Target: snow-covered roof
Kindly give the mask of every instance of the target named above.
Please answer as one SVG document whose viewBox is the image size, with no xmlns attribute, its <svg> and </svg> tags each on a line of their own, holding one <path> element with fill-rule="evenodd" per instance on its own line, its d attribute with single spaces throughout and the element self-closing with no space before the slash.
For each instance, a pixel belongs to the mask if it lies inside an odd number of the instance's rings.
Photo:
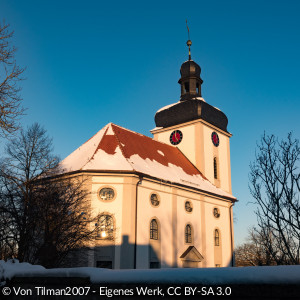
<svg viewBox="0 0 300 300">
<path fill-rule="evenodd" d="M 82 170 L 93 171 L 124 171 L 137 172 L 166 181 L 177 183 L 212 193 L 221 196 L 229 197 L 235 199 L 232 195 L 216 187 L 208 180 L 203 175 L 186 157 L 178 148 L 152 139 L 141 134 L 126 129 L 111 123 L 109 123 L 90 139 L 61 162 L 61 165 L 65 172 L 69 172 Z"/>
<path fill-rule="evenodd" d="M 157 113 L 170 108 L 178 104 L 179 103 L 181 102 L 179 100 L 178 102 L 170 104 L 159 109 L 156 113 Z M 190 99 L 195 100 L 200 100 L 206 102 L 204 98 L 202 97 L 194 97 Z"/>
<path fill-rule="evenodd" d="M 178 104 L 179 103 L 181 102 L 175 102 L 177 103 L 173 103 L 163 107 L 159 109 L 156 113 L 157 113 L 164 110 L 169 108 L 173 106 Z"/>
</svg>

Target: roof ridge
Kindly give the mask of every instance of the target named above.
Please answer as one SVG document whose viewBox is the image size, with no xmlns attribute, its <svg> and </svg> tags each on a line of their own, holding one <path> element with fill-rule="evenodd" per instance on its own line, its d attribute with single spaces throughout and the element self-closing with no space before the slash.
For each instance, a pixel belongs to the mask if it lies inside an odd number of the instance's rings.
<svg viewBox="0 0 300 300">
<path fill-rule="evenodd" d="M 113 123 L 110 123 L 113 125 L 120 128 L 130 132 L 134 134 L 142 136 L 147 138 L 159 144 L 163 144 L 174 148 L 174 146 L 167 143 L 161 141 L 155 140 L 153 138 L 148 136 L 134 131 L 126 128 L 119 125 L 117 125 Z M 176 146 L 175 148 L 177 148 Z"/>
<path fill-rule="evenodd" d="M 110 124 L 108 124 L 104 126 L 100 131 L 106 127 L 107 127 L 100 140 L 98 144 L 95 149 L 94 153 L 92 154 L 90 159 L 88 160 L 87 161 L 81 168 L 82 169 L 93 159 L 97 151 L 100 144 L 103 139 L 103 138 L 106 134 L 108 130 L 108 125 Z M 96 133 L 97 134 L 99 131 Z"/>
<path fill-rule="evenodd" d="M 126 156 L 124 152 L 124 148 L 118 137 L 116 131 L 115 133 L 114 126 L 124 128 L 113 123 L 111 123 L 111 127 L 115 137 L 119 145 L 121 152 L 123 156 L 135 172 L 136 171 L 137 171 L 129 160 Z M 128 131 L 130 131 L 129 129 Z"/>
<path fill-rule="evenodd" d="M 79 148 L 88 142 L 94 137 L 103 129 L 109 124 L 106 125 L 99 130 L 91 137 L 87 140 L 80 146 L 79 147 Z"/>
<path fill-rule="evenodd" d="M 110 123 L 113 125 L 120 128 L 133 133 L 139 135 L 141 135 L 146 136 L 142 134 L 134 131 L 121 126 L 113 123 Z"/>
</svg>

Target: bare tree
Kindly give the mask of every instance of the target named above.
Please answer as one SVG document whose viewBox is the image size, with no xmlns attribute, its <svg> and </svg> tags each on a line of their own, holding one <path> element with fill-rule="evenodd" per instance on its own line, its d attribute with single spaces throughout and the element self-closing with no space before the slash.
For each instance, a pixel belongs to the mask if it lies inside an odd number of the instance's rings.
<svg viewBox="0 0 300 300">
<path fill-rule="evenodd" d="M 18 84 L 20 80 L 22 80 L 21 76 L 25 69 L 19 67 L 16 63 L 15 56 L 16 48 L 11 45 L 11 39 L 13 36 L 13 31 L 9 30 L 9 25 L 4 23 L 5 24 L 0 24 L 0 135 L 5 136 L 13 132 L 19 128 L 19 117 L 23 114 L 24 110 L 21 105 L 20 88 Z"/>
<path fill-rule="evenodd" d="M 251 228 L 248 235 L 247 240 L 245 243 L 235 248 L 235 266 L 258 266 L 271 265 L 275 265 L 276 263 L 272 258 L 268 248 L 267 249 L 263 234 L 262 236 L 255 228 Z"/>
<path fill-rule="evenodd" d="M 6 148 L 7 157 L 2 162 L 0 166 L 0 216 L 6 217 L 0 221 L 0 245 L 2 245 L 2 255 L 14 255 L 21 261 L 41 264 L 47 267 L 59 266 L 71 251 L 85 246 L 89 241 L 93 241 L 97 232 L 97 224 L 98 216 L 92 216 L 89 202 L 87 198 L 88 194 L 85 188 L 85 179 L 81 176 L 64 176 L 59 168 L 58 158 L 52 155 L 52 146 L 51 141 L 44 130 L 38 124 L 34 124 L 26 131 L 21 131 L 20 136 L 10 141 Z"/>
<path fill-rule="evenodd" d="M 300 177 L 299 166 L 300 154 L 299 141 L 293 138 L 290 132 L 286 140 L 278 141 L 274 135 L 268 136 L 264 134 L 259 145 L 255 160 L 250 166 L 250 191 L 255 200 L 257 207 L 256 213 L 259 227 L 256 231 L 261 237 L 265 247 L 269 252 L 273 260 L 278 264 L 299 264 L 300 244 Z"/>
<path fill-rule="evenodd" d="M 30 255 L 29 260 L 41 264 L 46 267 L 52 267 L 61 265 L 64 261 L 66 257 L 71 251 L 81 249 L 86 247 L 88 243 L 94 241 L 97 230 L 96 226 L 98 217 L 92 215 L 90 203 L 87 199 L 88 193 L 85 189 L 85 180 L 83 176 L 65 177 L 63 175 L 58 177 L 49 179 L 49 178 L 42 179 L 35 183 L 35 189 L 33 197 L 33 202 L 35 205 L 35 215 L 38 216 L 36 223 L 38 225 L 34 233 L 34 237 L 30 244 Z"/>
</svg>

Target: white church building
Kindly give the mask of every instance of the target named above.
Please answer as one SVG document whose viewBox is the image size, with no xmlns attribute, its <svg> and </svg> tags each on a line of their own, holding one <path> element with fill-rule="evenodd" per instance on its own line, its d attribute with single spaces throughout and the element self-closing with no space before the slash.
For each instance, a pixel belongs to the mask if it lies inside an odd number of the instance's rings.
<svg viewBox="0 0 300 300">
<path fill-rule="evenodd" d="M 83 175 L 88 178 L 86 186 L 90 194 L 89 200 L 93 212 L 100 215 L 98 237 L 88 249 L 82 265 L 93 267 L 103 267 L 117 269 L 136 269 L 182 267 L 224 267 L 233 265 L 233 219 L 232 208 L 236 200 L 231 189 L 230 150 L 229 140 L 231 135 L 227 130 L 227 116 L 217 108 L 207 103 L 201 96 L 201 67 L 189 57 L 189 60 L 183 63 L 180 70 L 181 97 L 178 102 L 162 108 L 155 115 L 156 128 L 151 131 L 153 139 L 111 123 L 107 124 L 101 130 L 61 162 L 67 174 Z"/>
</svg>

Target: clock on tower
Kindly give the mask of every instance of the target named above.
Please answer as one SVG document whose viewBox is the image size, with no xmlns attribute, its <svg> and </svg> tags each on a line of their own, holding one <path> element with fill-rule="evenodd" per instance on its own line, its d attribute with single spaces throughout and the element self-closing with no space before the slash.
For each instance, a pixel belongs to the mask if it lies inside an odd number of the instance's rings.
<svg viewBox="0 0 300 300">
<path fill-rule="evenodd" d="M 185 155 L 203 174 L 207 178 L 213 183 L 224 190 L 231 193 L 230 154 L 229 140 L 232 135 L 227 130 L 228 119 L 222 111 L 206 102 L 203 98 L 201 88 L 203 81 L 200 76 L 201 72 L 201 68 L 196 62 L 192 60 L 189 52 L 189 59 L 182 64 L 180 70 L 181 77 L 178 82 L 181 88 L 180 100 L 177 102 L 159 110 L 155 116 L 156 128 L 150 131 L 154 135 L 154 139 L 178 147 Z M 186 43 L 190 47 L 192 43 L 190 40 Z"/>
</svg>

